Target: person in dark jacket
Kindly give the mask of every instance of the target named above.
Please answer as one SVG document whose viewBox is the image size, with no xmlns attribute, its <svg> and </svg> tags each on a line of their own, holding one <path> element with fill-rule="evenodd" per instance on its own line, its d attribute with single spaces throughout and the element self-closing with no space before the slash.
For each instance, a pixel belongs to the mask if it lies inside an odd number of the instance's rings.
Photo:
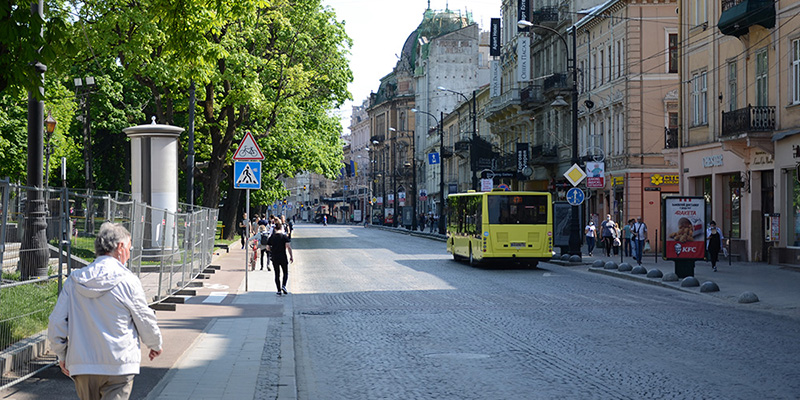
<svg viewBox="0 0 800 400">
<path fill-rule="evenodd" d="M 724 239 L 722 232 L 716 225 L 715 221 L 711 221 L 707 230 L 706 235 L 706 245 L 708 253 L 709 259 L 712 265 L 713 271 L 718 271 L 716 266 L 718 259 L 719 253 L 722 248 L 722 242 Z"/>
</svg>

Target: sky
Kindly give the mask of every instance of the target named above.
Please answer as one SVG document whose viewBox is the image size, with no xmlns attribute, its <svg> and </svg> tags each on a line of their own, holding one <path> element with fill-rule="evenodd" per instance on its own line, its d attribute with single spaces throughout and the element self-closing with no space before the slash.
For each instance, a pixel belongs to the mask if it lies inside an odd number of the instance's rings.
<svg viewBox="0 0 800 400">
<path fill-rule="evenodd" d="M 349 134 L 350 117 L 353 105 L 361 105 L 372 91 L 377 91 L 381 78 L 390 73 L 396 64 L 404 42 L 419 24 L 428 5 L 428 0 L 323 0 L 323 5 L 328 6 L 336 12 L 336 19 L 345 22 L 345 30 L 353 42 L 349 57 L 354 79 L 348 86 L 353 99 L 337 110 L 345 133 Z M 473 20 L 480 25 L 482 30 L 489 31 L 490 18 L 500 18 L 501 0 L 430 0 L 430 7 L 434 10 L 448 9 L 472 12 Z"/>
</svg>

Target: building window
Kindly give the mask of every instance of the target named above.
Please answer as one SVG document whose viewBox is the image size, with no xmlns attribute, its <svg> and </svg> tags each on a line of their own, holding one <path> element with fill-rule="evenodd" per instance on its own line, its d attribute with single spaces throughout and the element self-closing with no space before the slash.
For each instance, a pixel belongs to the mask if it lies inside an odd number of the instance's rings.
<svg viewBox="0 0 800 400">
<path fill-rule="evenodd" d="M 608 79 L 609 83 L 612 80 L 613 76 L 613 56 L 612 47 L 610 44 L 607 49 L 608 63 Z"/>
<path fill-rule="evenodd" d="M 737 172 L 736 174 L 724 175 L 723 183 L 724 187 L 723 189 L 725 193 L 723 200 L 723 233 L 732 238 L 741 238 L 741 192 L 742 188 L 740 175 Z"/>
<path fill-rule="evenodd" d="M 787 243 L 788 246 L 795 246 L 800 247 L 800 184 L 797 180 L 796 169 L 793 168 L 785 172 L 789 172 L 785 175 L 788 179 L 786 187 L 788 188 L 787 193 L 788 197 L 787 202 L 792 208 L 788 210 L 789 214 L 789 225 Z"/>
<path fill-rule="evenodd" d="M 580 65 L 581 76 L 580 83 L 580 93 L 584 93 L 586 90 L 586 62 L 585 60 L 581 60 Z"/>
<path fill-rule="evenodd" d="M 598 82 L 597 75 L 599 74 L 595 73 L 598 71 L 593 71 L 596 72 L 592 74 L 592 88 L 598 87 L 597 86 L 597 80 Z M 592 68 L 596 68 L 597 64 L 597 55 L 596 52 L 593 56 L 592 65 L 590 66 L 590 70 Z"/>
<path fill-rule="evenodd" d="M 769 104 L 768 95 L 768 55 L 767 48 L 763 48 L 756 53 L 756 106 L 766 106 Z"/>
<path fill-rule="evenodd" d="M 732 61 L 728 63 L 728 95 L 729 111 L 733 111 L 737 109 L 738 104 L 737 97 L 737 61 Z"/>
<path fill-rule="evenodd" d="M 668 36 L 668 46 L 669 54 L 668 73 L 678 73 L 678 35 L 675 33 L 670 33 Z"/>
<path fill-rule="evenodd" d="M 692 109 L 692 125 L 694 126 L 707 125 L 707 72 L 703 71 L 702 73 L 694 74 L 691 83 Z"/>
<path fill-rule="evenodd" d="M 792 95 L 792 104 L 796 104 L 800 103 L 800 39 L 796 39 L 792 41 L 791 52 L 791 59 Z"/>
<path fill-rule="evenodd" d="M 599 54 L 600 62 L 599 67 L 600 85 L 604 85 L 605 75 L 605 66 L 604 51 L 600 49 Z"/>
<path fill-rule="evenodd" d="M 706 0 L 695 0 L 694 6 L 694 26 L 698 26 L 707 22 L 706 11 L 707 6 L 706 5 Z"/>
</svg>

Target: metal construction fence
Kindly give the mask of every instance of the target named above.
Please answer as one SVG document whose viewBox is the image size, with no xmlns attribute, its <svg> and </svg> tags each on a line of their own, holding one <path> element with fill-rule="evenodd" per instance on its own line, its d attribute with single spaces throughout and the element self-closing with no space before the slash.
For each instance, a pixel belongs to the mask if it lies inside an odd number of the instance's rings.
<svg viewBox="0 0 800 400">
<path fill-rule="evenodd" d="M 133 249 L 127 267 L 139 277 L 149 302 L 157 303 L 183 289 L 211 263 L 218 215 L 218 210 L 178 204 L 178 212 L 155 208 L 133 200 L 130 194 L 60 188 L 29 188 L 0 179 L 0 261 L 3 273 L 0 289 L 0 390 L 27 378 L 56 361 L 47 351 L 45 341 L 47 322 L 64 280 L 73 268 L 82 268 L 94 259 L 94 239 L 102 223 L 108 221 L 122 224 L 131 232 Z M 27 209 L 28 198 L 41 205 L 39 214 Z M 31 238 L 38 233 L 44 231 L 44 238 Z"/>
</svg>

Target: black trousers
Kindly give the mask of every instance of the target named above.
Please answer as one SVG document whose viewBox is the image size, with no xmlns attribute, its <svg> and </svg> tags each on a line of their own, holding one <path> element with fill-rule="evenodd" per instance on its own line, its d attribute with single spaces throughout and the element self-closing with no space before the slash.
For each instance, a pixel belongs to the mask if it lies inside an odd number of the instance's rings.
<svg viewBox="0 0 800 400">
<path fill-rule="evenodd" d="M 610 256 L 612 252 L 613 242 L 613 237 L 611 236 L 604 236 L 603 239 L 603 245 L 606 256 Z"/>
<path fill-rule="evenodd" d="M 720 250 L 718 249 L 715 250 L 709 249 L 708 254 L 709 252 L 709 260 L 711 263 L 712 267 L 715 267 L 718 261 L 719 255 Z"/>
<path fill-rule="evenodd" d="M 288 279 L 288 262 L 277 262 L 273 259 L 273 266 L 275 274 L 275 281 L 278 293 L 280 292 L 282 287 L 286 286 Z M 281 280 L 281 270 L 283 272 L 283 276 Z"/>
<path fill-rule="evenodd" d="M 260 266 L 263 271 L 264 267 L 264 261 L 266 260 L 267 263 L 267 267 L 269 267 L 270 259 L 270 253 L 265 247 L 264 249 L 260 249 Z"/>
</svg>

